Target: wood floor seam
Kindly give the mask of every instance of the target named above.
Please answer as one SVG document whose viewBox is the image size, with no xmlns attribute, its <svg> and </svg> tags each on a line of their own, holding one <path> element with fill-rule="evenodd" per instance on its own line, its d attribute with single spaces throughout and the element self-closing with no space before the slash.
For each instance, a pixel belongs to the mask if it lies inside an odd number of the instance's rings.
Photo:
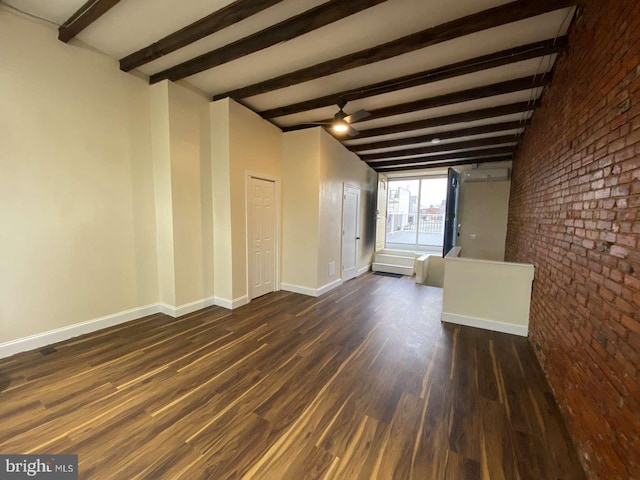
<svg viewBox="0 0 640 480">
<path fill-rule="evenodd" d="M 273 292 L 231 312 L 215 306 L 175 319 L 158 314 L 54 345 L 58 351 L 47 356 L 31 351 L 0 361 L 0 395 L 0 453 L 78 453 L 80 479 L 195 480 L 199 479 L 308 480 L 454 480 L 585 479 L 560 413 L 526 338 L 441 323 L 442 289 L 414 284 L 413 278 L 394 278 L 365 274 L 315 298 L 288 292 Z"/>
</svg>

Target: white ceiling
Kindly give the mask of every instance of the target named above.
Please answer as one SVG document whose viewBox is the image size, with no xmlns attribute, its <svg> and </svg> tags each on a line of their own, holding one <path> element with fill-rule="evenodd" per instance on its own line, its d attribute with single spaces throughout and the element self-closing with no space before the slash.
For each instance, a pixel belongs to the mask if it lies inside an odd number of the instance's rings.
<svg viewBox="0 0 640 480">
<path fill-rule="evenodd" d="M 371 47 L 487 9 L 508 3 L 504 0 L 389 0 L 298 37 L 191 76 L 181 81 L 209 95 L 222 93 Z M 454 39 L 378 62 L 244 99 L 243 103 L 258 112 L 435 68 L 566 34 L 574 8 L 565 8 L 553 12 Z M 119 59 L 164 37 L 230 4 L 232 0 L 122 0 L 77 36 L 79 40 L 114 58 Z M 353 101 L 344 109 L 348 113 L 361 109 L 371 110 L 551 71 L 557 55 L 550 55 L 428 84 Z M 240 39 L 326 2 L 328 0 L 285 0 L 251 17 L 140 67 L 139 73 L 150 75 Z M 361 130 L 529 100 L 538 98 L 543 89 L 539 88 L 358 123 L 357 128 Z M 6 0 L 9 4 L 61 24 L 84 4 L 86 0 Z M 527 119 L 530 113 L 515 115 L 350 141 L 345 144 L 354 145 L 502 122 Z M 331 118 L 338 109 L 333 106 L 298 113 L 274 119 L 277 126 L 286 127 Z"/>
</svg>

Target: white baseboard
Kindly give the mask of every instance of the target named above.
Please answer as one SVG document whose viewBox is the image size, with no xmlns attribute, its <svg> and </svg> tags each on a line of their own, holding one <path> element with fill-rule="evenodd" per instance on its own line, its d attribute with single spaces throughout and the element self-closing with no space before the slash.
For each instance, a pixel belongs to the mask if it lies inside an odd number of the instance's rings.
<svg viewBox="0 0 640 480">
<path fill-rule="evenodd" d="M 369 264 L 365 266 L 357 270 L 357 276 L 359 276 L 371 270 L 372 266 L 372 264 Z"/>
<path fill-rule="evenodd" d="M 215 305 L 230 309 L 238 308 L 248 303 L 248 295 L 231 300 L 214 297 L 203 299 L 178 306 L 174 306 L 163 303 L 159 303 L 131 309 L 80 323 L 6 342 L 0 344 L 0 358 L 8 357 L 18 353 L 36 349 L 120 324 L 139 319 L 152 314 L 161 313 L 175 318 L 186 315 L 211 306 Z"/>
<path fill-rule="evenodd" d="M 75 337 L 124 323 L 157 313 L 162 312 L 159 303 L 127 310 L 95 319 L 67 326 L 22 338 L 2 343 L 0 343 L 0 358 L 4 358 L 22 352 L 39 348 Z"/>
<path fill-rule="evenodd" d="M 343 280 L 342 279 L 338 279 L 334 281 L 321 287 L 317 289 L 318 295 L 316 296 L 320 296 L 339 286 L 343 284 Z"/>
<path fill-rule="evenodd" d="M 232 300 L 218 297 L 214 297 L 213 300 L 214 304 L 221 307 L 232 310 L 240 307 L 249 303 L 248 295 L 245 295 Z"/>
<path fill-rule="evenodd" d="M 211 297 L 209 298 L 203 299 L 181 305 L 177 307 L 162 303 L 158 303 L 159 312 L 176 318 L 217 304 L 215 302 L 215 297 Z"/>
<path fill-rule="evenodd" d="M 281 290 L 287 291 L 300 294 L 314 297 L 318 297 L 317 289 L 291 284 L 285 283 L 281 283 Z"/>
<path fill-rule="evenodd" d="M 527 337 L 528 335 L 528 327 L 526 326 L 512 324 L 491 320 L 454 314 L 445 312 L 443 312 L 440 319 L 444 322 L 479 328 L 493 331 Z"/>
<path fill-rule="evenodd" d="M 317 289 L 292 284 L 284 283 L 281 284 L 281 290 L 287 291 L 300 294 L 314 297 L 318 297 L 339 286 L 343 283 L 342 279 L 338 279 L 334 281 Z"/>
</svg>

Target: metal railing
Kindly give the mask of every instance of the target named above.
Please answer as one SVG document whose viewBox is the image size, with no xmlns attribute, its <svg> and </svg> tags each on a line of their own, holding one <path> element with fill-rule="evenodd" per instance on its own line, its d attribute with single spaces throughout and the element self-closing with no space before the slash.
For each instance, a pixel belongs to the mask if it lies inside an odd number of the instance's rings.
<svg viewBox="0 0 640 480">
<path fill-rule="evenodd" d="M 416 232 L 416 217 L 419 217 L 417 225 L 419 233 L 431 233 L 444 234 L 444 214 L 422 214 L 422 215 L 402 213 L 387 213 L 387 235 L 391 235 L 402 232 Z"/>
</svg>

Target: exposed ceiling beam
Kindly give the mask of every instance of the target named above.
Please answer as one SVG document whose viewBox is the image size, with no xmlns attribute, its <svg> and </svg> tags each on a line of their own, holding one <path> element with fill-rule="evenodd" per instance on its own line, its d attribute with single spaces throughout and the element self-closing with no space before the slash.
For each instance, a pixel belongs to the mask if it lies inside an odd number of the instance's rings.
<svg viewBox="0 0 640 480">
<path fill-rule="evenodd" d="M 492 124 L 462 129 L 446 131 L 425 135 L 369 143 L 352 145 L 345 145 L 350 150 L 357 153 L 370 150 L 431 142 L 435 139 L 443 140 L 483 134 L 501 132 L 508 130 L 523 129 L 531 123 L 529 119 L 521 121 L 515 121 Z"/>
<path fill-rule="evenodd" d="M 178 80 L 212 68 L 299 36 L 374 6 L 387 0 L 329 0 L 329 1 L 288 19 L 234 42 L 157 73 L 150 77 L 150 83 L 156 83 L 165 79 Z"/>
<path fill-rule="evenodd" d="M 376 83 L 350 90 L 336 93 L 293 104 L 263 111 L 259 114 L 264 118 L 269 119 L 324 107 L 334 105 L 340 100 L 350 101 L 387 93 L 426 84 L 505 65 L 514 63 L 563 51 L 567 46 L 567 37 L 562 37 L 556 40 L 551 39 L 501 51 L 429 70 Z"/>
<path fill-rule="evenodd" d="M 383 173 L 390 173 L 400 171 L 420 170 L 436 168 L 442 168 L 485 163 L 507 161 L 511 161 L 513 156 L 505 156 L 503 157 L 482 157 L 478 158 L 447 162 L 438 162 L 418 164 L 399 166 L 400 167 L 380 168 L 375 168 L 371 166 L 376 172 Z"/>
<path fill-rule="evenodd" d="M 380 127 L 360 130 L 357 139 L 367 138 L 391 134 L 402 133 L 410 131 L 460 123 L 463 123 L 508 115 L 524 113 L 534 110 L 540 106 L 539 99 L 534 101 L 518 102 L 510 104 L 465 112 L 437 117 L 433 117 L 421 120 L 396 124 Z M 312 128 L 316 124 L 299 124 L 285 127 L 280 127 L 283 132 L 295 131 L 303 129 Z M 342 138 L 341 141 L 349 140 Z M 326 129 L 331 132 L 330 128 Z"/>
<path fill-rule="evenodd" d="M 260 12 L 282 1 L 283 0 L 236 0 L 236 1 L 189 25 L 119 60 L 121 70 L 129 71 L 170 53 Z"/>
<path fill-rule="evenodd" d="M 66 44 L 79 33 L 95 21 L 110 9 L 117 4 L 120 0 L 89 0 L 81 7 L 68 19 L 58 28 L 58 39 Z"/>
<path fill-rule="evenodd" d="M 518 0 L 513 2 L 467 16 L 403 37 L 393 41 L 292 72 L 254 84 L 215 95 L 212 100 L 217 100 L 225 97 L 244 98 L 268 92 L 380 61 L 480 31 L 492 28 L 574 5 L 579 0 Z"/>
<path fill-rule="evenodd" d="M 435 127 L 446 125 L 462 123 L 527 112 L 536 109 L 539 105 L 539 101 L 531 102 L 520 102 L 494 107 L 476 110 L 410 122 L 369 129 L 361 130 L 357 139 L 367 138 Z M 284 131 L 288 131 L 285 127 Z"/>
<path fill-rule="evenodd" d="M 475 88 L 404 103 L 389 106 L 371 110 L 369 111 L 371 115 L 366 118 L 365 122 L 376 119 L 415 112 L 423 110 L 476 100 L 545 86 L 551 82 L 551 74 L 549 73 L 544 76 L 540 75 L 536 76 L 525 77 Z M 301 124 L 298 128 L 304 128 L 306 124 L 331 123 L 333 118 L 328 119 L 321 120 Z M 297 128 L 284 127 L 283 131 L 295 130 Z"/>
<path fill-rule="evenodd" d="M 363 154 L 359 154 L 360 158 L 365 161 L 381 159 L 390 159 L 400 157 L 416 155 L 423 155 L 440 152 L 448 152 L 458 150 L 506 144 L 516 144 L 519 138 L 515 135 L 504 135 L 506 136 L 493 137 L 461 142 L 453 143 L 432 145 L 407 149 L 401 150 L 396 150 L 379 153 Z"/>
<path fill-rule="evenodd" d="M 490 149 L 485 149 L 461 152 L 453 152 L 444 154 L 398 159 L 379 161 L 367 161 L 366 163 L 373 168 L 377 168 L 399 166 L 414 163 L 429 163 L 453 160 L 474 159 L 472 158 L 495 156 L 508 156 L 513 155 L 514 147 L 498 147 Z"/>
</svg>

